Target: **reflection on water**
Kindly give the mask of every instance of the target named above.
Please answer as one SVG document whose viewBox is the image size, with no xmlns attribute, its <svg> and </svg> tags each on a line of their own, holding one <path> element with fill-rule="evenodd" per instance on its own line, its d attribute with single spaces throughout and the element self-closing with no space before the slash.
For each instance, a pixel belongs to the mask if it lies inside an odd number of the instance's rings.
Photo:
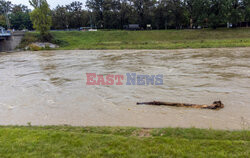
<svg viewBox="0 0 250 158">
<path fill-rule="evenodd" d="M 30 121 L 33 124 L 43 124 L 100 125 L 107 125 L 153 127 L 161 127 L 172 126 L 189 127 L 193 126 L 203 128 L 239 129 L 250 127 L 250 48 L 235 48 L 233 49 L 213 49 L 159 50 L 127 50 L 117 51 L 113 50 L 97 51 L 90 50 L 82 51 L 65 51 L 23 52 L 8 54 L 0 54 L 0 124 L 25 124 Z M 164 85 L 156 86 L 152 85 L 148 86 L 86 86 L 86 73 L 93 73 L 105 75 L 110 74 L 121 74 L 132 73 L 153 75 L 164 74 Z M 137 106 L 135 102 L 148 101 L 152 100 L 176 102 L 182 102 L 202 104 L 210 104 L 216 100 L 222 100 L 226 107 L 219 111 L 167 107 Z"/>
</svg>

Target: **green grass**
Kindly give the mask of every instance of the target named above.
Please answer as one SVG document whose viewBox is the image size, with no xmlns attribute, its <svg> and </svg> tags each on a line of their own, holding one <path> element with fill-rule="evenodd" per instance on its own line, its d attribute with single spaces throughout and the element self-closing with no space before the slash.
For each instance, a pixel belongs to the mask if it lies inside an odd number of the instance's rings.
<svg viewBox="0 0 250 158">
<path fill-rule="evenodd" d="M 210 29 L 194 30 L 164 30 L 142 31 L 122 31 L 118 30 L 114 31 L 108 31 L 86 32 L 75 31 L 71 32 L 52 32 L 55 38 L 61 41 L 64 41 L 60 49 L 70 50 L 81 49 L 167 49 L 190 48 L 207 48 L 230 47 L 243 47 L 250 46 L 250 29 L 245 28 L 243 29 L 220 29 L 214 30 Z"/>
<path fill-rule="evenodd" d="M 228 131 L 210 130 L 190 128 L 188 129 L 175 128 L 155 129 L 147 129 L 123 127 L 78 127 L 62 126 L 28 127 L 2 126 L 0 129 L 0 158 L 9 157 L 61 157 L 130 157 L 139 157 L 143 158 L 148 157 L 221 157 L 242 157 L 247 158 L 250 154 L 250 131 Z"/>
<path fill-rule="evenodd" d="M 59 49 L 67 50 L 86 49 L 167 49 L 190 48 L 208 48 L 231 47 L 245 47 L 250 46 L 250 28 L 242 28 L 240 29 L 218 29 L 214 30 L 210 29 L 190 30 L 163 30 L 141 31 L 123 31 L 119 30 L 107 31 L 87 32 L 75 31 L 55 31 L 51 33 L 55 36 L 54 43 L 61 45 Z M 30 43 L 36 41 L 38 37 L 37 33 L 27 33 L 23 39 L 20 47 L 24 47 Z"/>
</svg>

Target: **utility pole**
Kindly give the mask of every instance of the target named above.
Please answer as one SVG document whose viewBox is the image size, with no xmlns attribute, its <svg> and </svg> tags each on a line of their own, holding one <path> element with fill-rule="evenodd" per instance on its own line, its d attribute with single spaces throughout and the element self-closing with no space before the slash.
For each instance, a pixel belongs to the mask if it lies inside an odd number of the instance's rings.
<svg viewBox="0 0 250 158">
<path fill-rule="evenodd" d="M 93 29 L 93 25 L 92 21 L 93 23 L 92 18 L 92 12 L 91 11 L 89 12 L 90 20 L 91 29 Z"/>
</svg>

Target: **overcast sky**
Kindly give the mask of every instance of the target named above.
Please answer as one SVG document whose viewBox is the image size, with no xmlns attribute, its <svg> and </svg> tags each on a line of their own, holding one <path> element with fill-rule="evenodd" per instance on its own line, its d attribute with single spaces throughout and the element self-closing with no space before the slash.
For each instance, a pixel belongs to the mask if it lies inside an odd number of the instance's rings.
<svg viewBox="0 0 250 158">
<path fill-rule="evenodd" d="M 47 0 L 48 4 L 49 4 L 51 9 L 55 8 L 58 4 L 60 5 L 64 5 L 69 4 L 74 1 L 78 1 L 82 2 L 84 7 L 85 7 L 85 1 L 87 0 Z M 22 4 L 27 6 L 31 9 L 33 9 L 29 4 L 29 0 L 7 0 L 5 1 L 10 1 L 14 4 Z"/>
</svg>

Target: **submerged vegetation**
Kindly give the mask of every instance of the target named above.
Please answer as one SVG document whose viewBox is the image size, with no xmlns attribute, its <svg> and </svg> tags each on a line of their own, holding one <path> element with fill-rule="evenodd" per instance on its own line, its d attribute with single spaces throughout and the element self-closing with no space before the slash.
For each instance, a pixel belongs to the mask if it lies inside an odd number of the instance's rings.
<svg viewBox="0 0 250 158">
<path fill-rule="evenodd" d="M 173 128 L 157 129 L 149 129 L 120 127 L 72 127 L 68 126 L 22 127 L 16 127 L 9 126 L 5 127 L 0 127 L 0 157 L 248 157 L 250 154 L 250 131 L 228 131 L 210 130 L 190 128 L 190 129 Z"/>
<path fill-rule="evenodd" d="M 207 48 L 230 47 L 243 47 L 250 46 L 250 29 L 245 29 L 220 29 L 214 30 L 210 29 L 190 30 L 164 30 L 142 31 L 124 31 L 118 30 L 90 32 L 68 31 L 57 31 L 51 32 L 54 38 L 50 42 L 61 46 L 57 49 L 73 50 L 78 49 L 167 49 L 190 48 Z M 24 47 L 32 42 L 39 41 L 39 34 L 31 32 L 33 33 L 27 33 L 23 39 L 20 47 Z"/>
</svg>

